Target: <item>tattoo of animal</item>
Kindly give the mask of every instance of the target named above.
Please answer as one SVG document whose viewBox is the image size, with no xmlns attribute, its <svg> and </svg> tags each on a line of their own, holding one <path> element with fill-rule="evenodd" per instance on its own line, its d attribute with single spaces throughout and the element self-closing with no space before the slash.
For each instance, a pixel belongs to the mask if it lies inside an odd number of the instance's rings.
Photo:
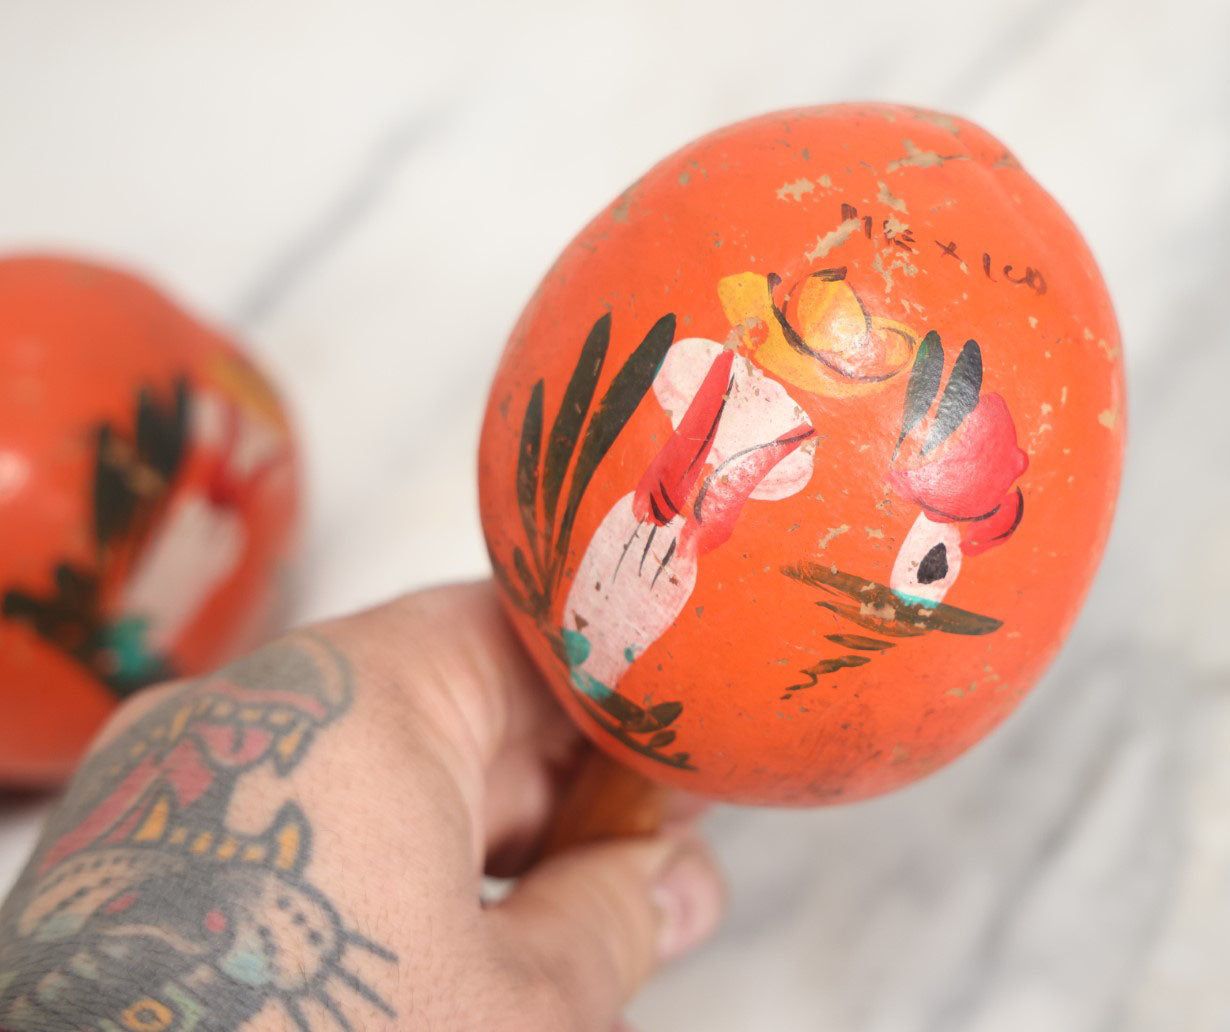
<svg viewBox="0 0 1230 1032">
<path fill-rule="evenodd" d="M 209 677 L 172 691 L 153 711 L 105 746 L 82 770 L 15 890 L 0 912 L 0 1029 L 17 1032 L 64 1028 L 104 1032 L 232 1032 L 260 1014 L 280 1014 L 302 1032 L 362 1027 L 375 1015 L 396 1016 L 390 1004 L 373 985 L 399 958 L 348 925 L 329 898 L 309 877 L 312 825 L 300 806 L 287 801 L 260 834 L 244 834 L 227 825 L 227 809 L 244 778 L 258 769 L 282 778 L 298 765 L 316 738 L 348 710 L 354 689 L 346 658 L 323 638 L 302 634 L 274 644 Z"/>
</svg>

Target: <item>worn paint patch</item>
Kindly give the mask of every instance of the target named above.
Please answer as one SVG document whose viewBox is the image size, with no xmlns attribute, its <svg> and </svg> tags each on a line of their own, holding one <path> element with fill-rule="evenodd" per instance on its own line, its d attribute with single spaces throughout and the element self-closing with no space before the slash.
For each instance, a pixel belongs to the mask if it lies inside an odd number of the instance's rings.
<svg viewBox="0 0 1230 1032">
<path fill-rule="evenodd" d="M 921 149 L 911 140 L 905 139 L 903 143 L 906 155 L 889 163 L 886 167 L 886 172 L 891 173 L 907 167 L 916 167 L 920 168 L 937 167 L 948 161 L 955 160 L 971 160 L 969 155 L 959 154 L 942 155 L 933 150 L 925 151 Z"/>
<path fill-rule="evenodd" d="M 635 188 L 630 188 L 618 197 L 615 204 L 612 209 L 611 216 L 614 221 L 621 223 L 627 222 L 630 212 L 630 206 L 634 197 Z"/>
<path fill-rule="evenodd" d="M 784 184 L 777 190 L 776 195 L 779 200 L 788 201 L 798 201 L 805 195 L 815 190 L 816 185 L 812 180 L 805 178 L 800 179 Z"/>
<path fill-rule="evenodd" d="M 848 524 L 843 524 L 837 527 L 830 528 L 826 534 L 818 540 L 817 545 L 818 549 L 823 550 L 835 539 L 843 534 L 849 532 L 851 528 Z"/>
<path fill-rule="evenodd" d="M 893 194 L 885 182 L 881 181 L 878 183 L 879 191 L 877 195 L 877 200 L 881 203 L 902 213 L 906 213 L 908 209 L 904 199 Z"/>
<path fill-rule="evenodd" d="M 944 113 L 922 108 L 911 108 L 911 113 L 920 120 L 928 122 L 942 129 L 955 135 L 959 134 L 959 127 L 952 117 Z"/>
<path fill-rule="evenodd" d="M 908 277 L 918 276 L 918 268 L 901 253 L 895 250 L 889 249 L 876 254 L 872 262 L 872 268 L 881 275 L 884 281 L 886 293 L 891 293 L 894 285 L 894 272 L 899 271 Z M 886 264 L 884 258 L 887 253 L 889 260 Z"/>
<path fill-rule="evenodd" d="M 832 231 L 817 238 L 816 242 L 812 250 L 805 252 L 805 258 L 809 261 L 815 261 L 828 255 L 831 251 L 845 243 L 848 238 L 860 229 L 861 224 L 859 219 L 851 218 L 844 221 Z"/>
</svg>

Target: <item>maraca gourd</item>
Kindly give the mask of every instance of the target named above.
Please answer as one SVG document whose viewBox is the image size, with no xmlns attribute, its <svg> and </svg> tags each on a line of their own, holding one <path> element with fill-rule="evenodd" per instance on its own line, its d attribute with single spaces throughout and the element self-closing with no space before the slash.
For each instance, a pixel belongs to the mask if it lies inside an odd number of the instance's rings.
<svg viewBox="0 0 1230 1032">
<path fill-rule="evenodd" d="M 1098 564 L 1113 515 L 1124 441 L 1124 372 L 1113 309 L 1088 247 L 1063 211 L 998 140 L 961 118 L 900 106 L 861 104 L 782 111 L 720 130 L 667 157 L 604 209 L 565 249 L 516 322 L 492 387 L 480 446 L 480 513 L 508 616 L 568 711 L 602 750 L 653 780 L 736 802 L 799 805 L 855 800 L 907 784 L 952 760 L 1006 717 L 1043 672 L 1069 631 Z"/>
<path fill-rule="evenodd" d="M 50 256 L 0 259 L 0 784 L 51 784 L 66 776 L 104 719 L 122 698 L 150 683 L 202 671 L 260 633 L 270 615 L 297 511 L 297 456 L 286 415 L 264 376 L 227 340 L 136 277 L 86 262 Z"/>
</svg>

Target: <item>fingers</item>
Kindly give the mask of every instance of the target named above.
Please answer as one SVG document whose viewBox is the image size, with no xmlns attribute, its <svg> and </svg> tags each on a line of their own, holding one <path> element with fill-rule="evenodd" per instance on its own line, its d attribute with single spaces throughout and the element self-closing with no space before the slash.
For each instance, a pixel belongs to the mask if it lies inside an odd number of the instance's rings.
<svg viewBox="0 0 1230 1032">
<path fill-rule="evenodd" d="M 721 878 L 705 847 L 692 837 L 660 836 L 584 847 L 555 857 L 533 869 L 504 902 L 487 913 L 502 948 L 533 969 L 539 984 L 555 987 L 549 1004 L 557 1011 L 542 1027 L 607 1032 L 617 1024 L 620 1011 L 656 966 L 696 946 L 714 929 L 722 912 L 724 895 Z"/>
<path fill-rule="evenodd" d="M 542 852 L 544 840 L 556 819 L 561 799 L 567 795 L 566 787 L 583 758 L 592 748 L 581 741 L 577 732 L 570 727 L 571 747 L 558 757 L 544 756 L 541 751 L 522 745 L 506 749 L 488 771 L 484 820 L 486 854 L 484 872 L 499 879 L 520 876 Z"/>
</svg>

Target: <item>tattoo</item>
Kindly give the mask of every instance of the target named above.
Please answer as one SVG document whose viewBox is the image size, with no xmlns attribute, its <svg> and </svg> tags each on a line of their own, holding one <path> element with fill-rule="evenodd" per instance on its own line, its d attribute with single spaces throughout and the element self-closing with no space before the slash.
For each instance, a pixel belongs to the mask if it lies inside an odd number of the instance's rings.
<svg viewBox="0 0 1230 1032">
<path fill-rule="evenodd" d="M 348 710 L 353 688 L 346 658 L 321 637 L 299 634 L 180 689 L 107 745 L 82 768 L 18 885 L 0 912 L 0 1031 L 21 1032 L 68 1029 L 96 1032 L 231 1032 L 259 1014 L 276 1014 L 302 1032 L 360 1027 L 377 1013 L 393 1018 L 392 1006 L 366 981 L 397 962 L 397 955 L 346 925 L 327 896 L 306 877 L 313 828 L 299 805 L 287 801 L 263 830 L 251 835 L 229 826 L 228 807 L 246 776 L 258 770 L 282 778 L 297 766 L 319 734 Z"/>
</svg>

